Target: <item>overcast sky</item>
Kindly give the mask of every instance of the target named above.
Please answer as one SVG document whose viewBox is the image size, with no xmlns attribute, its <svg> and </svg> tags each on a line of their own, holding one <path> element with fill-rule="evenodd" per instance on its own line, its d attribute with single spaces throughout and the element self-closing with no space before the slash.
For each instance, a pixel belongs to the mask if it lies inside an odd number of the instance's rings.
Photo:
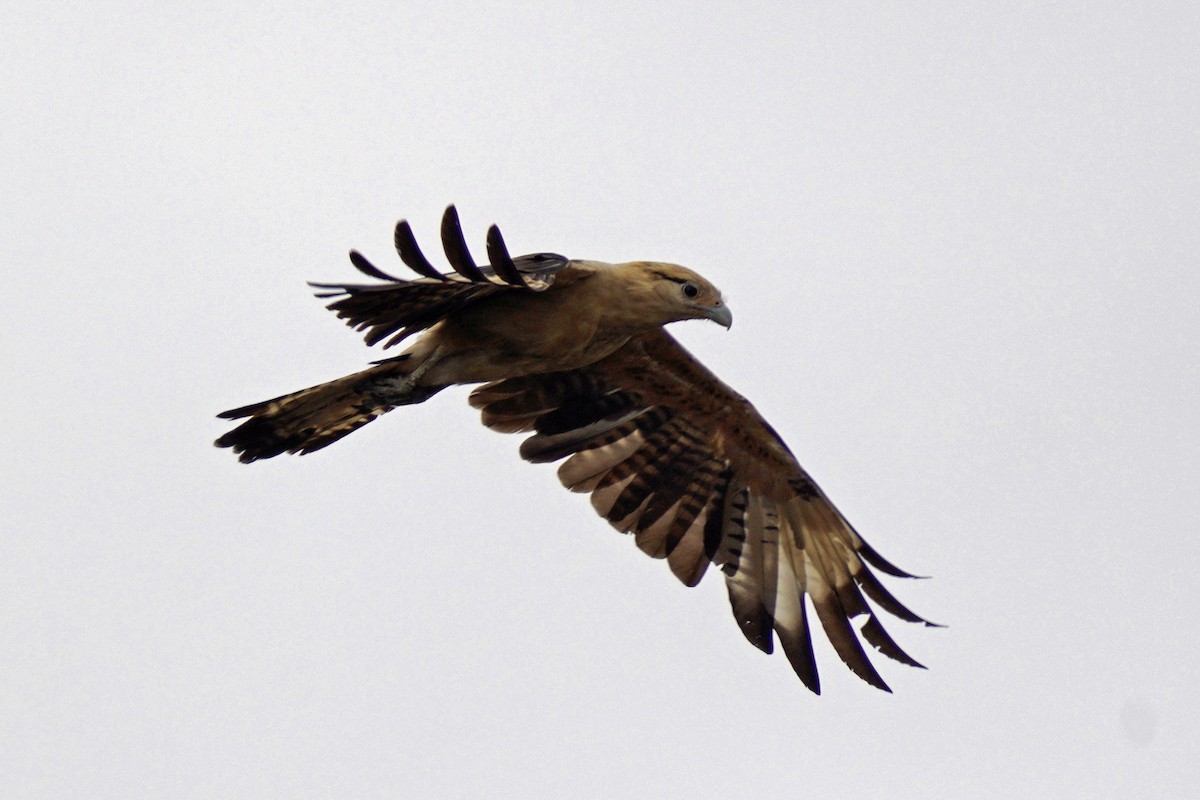
<svg viewBox="0 0 1200 800">
<path fill-rule="evenodd" d="M 1200 783 L 1196 547 L 1200 514 L 1200 272 L 1200 13 L 1194 3 L 1005 3 L 977 13 L 957 4 L 731 4 L 699 12 L 691 2 L 469 5 L 360 2 L 296 11 L 294 3 L 10 4 L 0 56 L 0 262 L 4 265 L 0 607 L 0 797 L 530 797 L 1185 797 Z M 453 201 L 478 253 L 488 224 L 500 222 L 511 249 L 613 261 L 648 258 L 688 264 L 725 290 L 737 323 L 675 325 L 686 345 L 763 412 L 837 504 L 881 553 L 929 581 L 888 581 L 902 601 L 949 628 L 888 627 L 927 672 L 875 658 L 895 695 L 875 691 L 845 670 L 822 636 L 817 644 L 825 695 L 808 694 L 781 655 L 765 656 L 742 640 L 717 573 L 689 590 L 559 486 L 552 467 L 522 464 L 516 438 L 483 430 L 460 388 L 394 413 L 319 454 L 242 466 L 210 442 L 228 428 L 214 413 L 338 376 L 380 357 L 311 297 L 304 280 L 348 280 L 350 247 L 391 269 L 391 226 L 406 216 L 431 254 L 441 210 Z"/>
</svg>

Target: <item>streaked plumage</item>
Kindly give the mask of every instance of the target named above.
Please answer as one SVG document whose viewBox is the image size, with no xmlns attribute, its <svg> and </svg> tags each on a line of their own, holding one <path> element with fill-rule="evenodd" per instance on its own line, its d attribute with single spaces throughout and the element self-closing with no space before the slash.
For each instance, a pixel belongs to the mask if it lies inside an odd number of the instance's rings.
<svg viewBox="0 0 1200 800">
<path fill-rule="evenodd" d="M 888 690 L 860 643 L 851 620 L 862 616 L 861 637 L 891 659 L 920 667 L 887 635 L 872 604 L 906 621 L 927 623 L 895 599 L 873 574 L 872 567 L 897 577 L 912 577 L 884 560 L 854 531 L 750 403 L 709 372 L 662 328 L 667 322 L 706 317 L 728 327 L 731 317 L 718 290 L 696 273 L 676 265 L 648 262 L 611 265 L 543 253 L 511 258 L 495 225 L 487 238 L 490 266 L 474 264 L 452 206 L 442 220 L 443 247 L 455 273 L 439 275 L 420 251 L 406 221 L 396 227 L 397 251 L 421 278 L 406 281 L 388 275 L 354 251 L 350 259 L 359 270 L 382 284 L 314 284 L 340 318 L 386 348 L 423 332 L 403 353 L 345 378 L 220 414 L 225 419 L 248 419 L 216 441 L 248 462 L 286 452 L 305 453 L 320 449 L 398 405 L 421 402 L 449 385 L 483 383 L 469 398 L 488 427 L 504 432 L 528 432 L 520 455 L 533 463 L 562 460 L 558 477 L 572 491 L 590 493 L 594 509 L 650 556 L 665 559 L 673 573 L 688 586 L 698 583 L 711 562 L 723 570 L 735 618 L 749 642 L 769 653 L 776 637 L 799 678 L 814 692 L 820 692 L 804 596 L 842 661 L 869 684 Z"/>
</svg>

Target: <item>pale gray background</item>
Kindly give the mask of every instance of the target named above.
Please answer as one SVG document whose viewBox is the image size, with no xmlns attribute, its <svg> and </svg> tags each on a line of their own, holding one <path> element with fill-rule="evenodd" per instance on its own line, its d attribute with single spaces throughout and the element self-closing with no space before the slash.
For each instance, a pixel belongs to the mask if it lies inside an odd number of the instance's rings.
<svg viewBox="0 0 1200 800">
<path fill-rule="evenodd" d="M 1195 3 L 925 4 L 697 6 L 690 4 L 339 4 L 296 11 L 291 4 L 55 4 L 6 7 L 0 65 L 0 259 L 4 265 L 0 610 L 0 795 L 6 798 L 522 796 L 1185 797 L 1200 783 L 1197 669 L 1198 376 L 1200 16 Z M 933 580 L 889 583 L 904 600 L 950 629 L 889 626 L 929 672 L 879 660 L 893 697 L 858 682 L 820 641 L 824 697 L 807 693 L 780 656 L 764 657 L 741 639 L 717 575 L 690 591 L 558 486 L 552 469 L 520 463 L 516 439 L 485 431 L 459 389 L 390 416 L 316 456 L 243 466 L 209 443 L 227 427 L 214 412 L 337 376 L 378 357 L 309 295 L 304 279 L 350 279 L 349 246 L 392 268 L 391 225 L 406 215 L 428 249 L 446 203 L 457 202 L 473 246 L 499 221 L 514 251 L 547 250 L 611 261 L 650 257 L 692 265 L 725 289 L 737 319 L 732 331 L 692 322 L 676 331 L 717 373 L 755 401 L 852 521 L 885 555 Z"/>
</svg>

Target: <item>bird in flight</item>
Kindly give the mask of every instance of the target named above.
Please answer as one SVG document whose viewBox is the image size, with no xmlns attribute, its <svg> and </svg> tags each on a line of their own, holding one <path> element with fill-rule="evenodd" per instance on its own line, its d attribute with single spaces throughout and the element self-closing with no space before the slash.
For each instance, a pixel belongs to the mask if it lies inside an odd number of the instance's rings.
<svg viewBox="0 0 1200 800">
<path fill-rule="evenodd" d="M 798 463 L 782 439 L 747 400 L 716 377 L 664 330 L 666 323 L 705 318 L 729 329 L 733 317 L 716 286 L 688 268 L 661 262 L 602 263 L 541 252 L 512 258 L 496 225 L 487 234 L 488 265 L 478 265 L 469 252 L 455 207 L 448 207 L 441 223 L 441 238 L 452 273 L 440 274 L 421 252 L 408 222 L 397 223 L 394 241 L 401 260 L 419 276 L 408 280 L 388 275 L 355 250 L 349 254 L 354 267 L 378 283 L 312 283 L 338 317 L 385 349 L 421 333 L 403 352 L 346 377 L 221 413 L 220 418 L 245 421 L 215 441 L 247 463 L 288 452 L 304 454 L 321 449 L 398 406 L 423 402 L 451 384 L 481 384 L 469 397 L 487 427 L 507 433 L 532 433 L 519 446 L 522 458 L 537 463 L 562 460 L 558 478 L 572 491 L 590 494 L 594 509 L 650 556 L 663 559 L 685 585 L 696 586 L 711 562 L 724 572 L 733 614 L 747 640 L 771 654 L 776 638 L 795 672 L 811 691 L 821 692 L 804 596 L 838 655 L 854 673 L 873 686 L 890 691 L 866 654 L 859 637 L 891 659 L 921 668 L 884 630 L 875 606 L 905 621 L 933 626 L 900 603 L 873 573 L 872 568 L 897 577 L 915 577 L 889 563 L 864 541 Z"/>
</svg>

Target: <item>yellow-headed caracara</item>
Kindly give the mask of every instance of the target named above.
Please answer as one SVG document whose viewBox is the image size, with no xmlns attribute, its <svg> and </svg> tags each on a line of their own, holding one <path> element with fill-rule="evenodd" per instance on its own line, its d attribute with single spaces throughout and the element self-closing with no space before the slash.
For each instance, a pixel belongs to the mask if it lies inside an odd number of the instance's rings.
<svg viewBox="0 0 1200 800">
<path fill-rule="evenodd" d="M 504 432 L 532 432 L 519 451 L 530 462 L 565 460 L 557 474 L 571 491 L 590 493 L 594 509 L 654 558 L 664 558 L 680 581 L 695 586 L 711 562 L 723 570 L 734 615 L 746 639 L 765 652 L 772 652 L 776 635 L 795 672 L 814 693 L 820 689 L 803 598 L 807 595 L 829 640 L 848 667 L 871 685 L 888 690 L 866 654 L 850 620 L 866 617 L 858 632 L 875 648 L 899 662 L 920 667 L 893 641 L 866 600 L 904 620 L 929 624 L 896 600 L 871 572 L 871 566 L 893 576 L 912 577 L 880 556 L 853 529 L 752 406 L 682 348 L 662 326 L 683 319 L 708 319 L 728 328 L 733 318 L 718 289 L 695 272 L 674 264 L 647 262 L 610 264 L 541 253 L 511 258 L 496 226 L 487 231 L 488 266 L 478 266 L 468 251 L 453 205 L 444 215 L 441 236 L 453 274 L 439 274 L 420 251 L 407 221 L 397 224 L 394 241 L 402 261 L 421 276 L 414 280 L 395 279 L 352 250 L 351 262 L 377 284 L 313 284 L 339 317 L 366 334 L 366 343 L 389 347 L 423 331 L 406 350 L 359 373 L 220 414 L 221 418 L 246 420 L 216 441 L 247 463 L 285 453 L 307 453 L 323 448 L 395 407 L 424 401 L 449 385 L 483 383 L 469 398 L 486 426 Z"/>
</svg>

